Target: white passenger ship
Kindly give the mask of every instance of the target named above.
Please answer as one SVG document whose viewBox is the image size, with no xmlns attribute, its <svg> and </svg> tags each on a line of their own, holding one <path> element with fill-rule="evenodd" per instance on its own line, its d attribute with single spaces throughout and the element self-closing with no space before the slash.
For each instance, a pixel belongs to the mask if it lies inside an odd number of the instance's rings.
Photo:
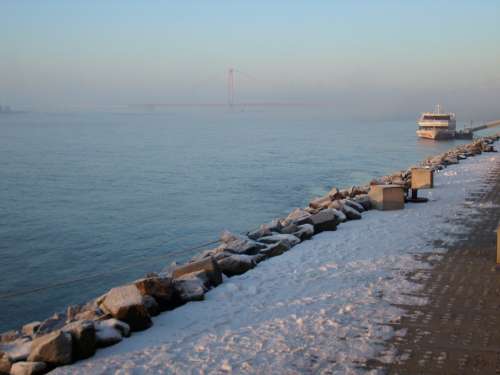
<svg viewBox="0 0 500 375">
<path fill-rule="evenodd" d="M 454 138 L 456 131 L 456 121 L 454 113 L 441 113 L 441 108 L 438 104 L 435 112 L 426 112 L 422 113 L 417 123 L 419 127 L 416 133 L 419 137 L 437 140 Z"/>
</svg>

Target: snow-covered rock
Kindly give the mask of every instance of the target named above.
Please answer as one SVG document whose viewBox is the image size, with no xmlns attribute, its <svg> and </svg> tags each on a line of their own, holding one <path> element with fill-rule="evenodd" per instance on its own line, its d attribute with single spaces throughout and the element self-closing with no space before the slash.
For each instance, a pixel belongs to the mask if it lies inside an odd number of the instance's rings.
<svg viewBox="0 0 500 375">
<path fill-rule="evenodd" d="M 135 285 L 131 284 L 111 289 L 107 294 L 101 305 L 104 310 L 109 312 L 114 318 L 126 322 L 133 331 L 143 330 L 149 328 L 152 324 L 150 317 L 144 304 L 142 296 L 139 290 Z"/>
<path fill-rule="evenodd" d="M 37 338 L 33 341 L 30 355 L 28 357 L 28 362 L 45 362 L 54 365 L 62 365 L 69 364 L 73 361 L 72 344 L 72 335 L 69 333 L 61 331 L 56 331 Z"/>
<path fill-rule="evenodd" d="M 233 254 L 218 261 L 218 265 L 224 274 L 229 277 L 242 274 L 255 267 L 256 263 L 253 256 L 237 254 Z"/>
<path fill-rule="evenodd" d="M 94 322 L 90 321 L 77 321 L 70 323 L 63 327 L 62 331 L 70 334 L 72 339 L 73 351 L 73 360 L 84 359 L 90 357 L 95 354 L 96 348 L 96 332 Z"/>
<path fill-rule="evenodd" d="M 47 365 L 43 362 L 18 362 L 14 363 L 10 371 L 10 375 L 38 375 L 45 374 L 47 370 Z"/>
</svg>

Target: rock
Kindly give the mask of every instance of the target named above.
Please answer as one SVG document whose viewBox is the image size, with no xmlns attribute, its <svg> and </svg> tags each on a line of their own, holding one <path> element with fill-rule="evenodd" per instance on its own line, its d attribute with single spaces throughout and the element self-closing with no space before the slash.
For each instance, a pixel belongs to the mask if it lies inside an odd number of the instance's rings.
<svg viewBox="0 0 500 375">
<path fill-rule="evenodd" d="M 309 204 L 310 207 L 317 209 L 324 209 L 328 207 L 328 206 L 331 202 L 331 200 L 329 196 L 323 196 L 325 197 L 321 197 L 313 199 Z"/>
<path fill-rule="evenodd" d="M 362 218 L 361 214 L 355 209 L 350 206 L 346 204 L 346 205 L 343 206 L 342 211 L 346 216 L 349 220 L 358 220 Z"/>
<path fill-rule="evenodd" d="M 44 374 L 48 371 L 47 366 L 44 362 L 16 362 L 12 367 L 10 373 L 12 375 L 39 375 Z"/>
<path fill-rule="evenodd" d="M 264 225 L 272 232 L 278 232 L 281 230 L 282 226 L 281 219 L 275 219 L 270 222 L 270 223 Z"/>
<path fill-rule="evenodd" d="M 314 228 L 314 233 L 320 233 L 324 231 L 332 231 L 336 230 L 336 228 L 340 221 L 337 214 L 335 209 L 328 208 L 310 217 L 310 224 L 312 224 Z"/>
<path fill-rule="evenodd" d="M 174 287 L 177 295 L 181 303 L 184 303 L 192 301 L 199 301 L 203 300 L 206 289 L 203 281 L 193 273 L 181 276 L 180 278 L 174 279 Z"/>
<path fill-rule="evenodd" d="M 264 248 L 265 246 L 255 241 L 243 236 L 233 234 L 225 230 L 221 237 L 221 247 L 226 252 L 237 254 L 254 255 L 258 253 L 260 249 Z"/>
<path fill-rule="evenodd" d="M 269 244 L 266 248 L 262 249 L 259 254 L 263 255 L 266 258 L 268 258 L 281 255 L 282 254 L 290 249 L 290 243 L 287 241 L 280 241 L 273 243 Z"/>
<path fill-rule="evenodd" d="M 37 321 L 35 321 L 24 325 L 22 328 L 22 333 L 25 335 L 29 336 L 33 336 L 37 333 L 36 332 L 40 326 L 41 322 Z"/>
<path fill-rule="evenodd" d="M 335 187 L 333 187 L 328 194 L 328 195 L 332 201 L 338 199 L 342 199 L 343 197 L 340 193 L 339 189 L 338 189 Z"/>
<path fill-rule="evenodd" d="M 134 282 L 134 284 L 143 296 L 148 295 L 155 299 L 160 310 L 163 311 L 173 307 L 174 290 L 173 286 L 172 279 L 168 277 L 163 277 L 156 276 L 140 279 Z M 195 268 L 202 264 L 206 267 L 213 267 L 213 261 L 210 257 L 201 262 L 191 263 L 191 268 Z M 214 278 L 214 283 L 220 280 Z M 184 271 L 187 270 L 185 266 Z"/>
<path fill-rule="evenodd" d="M 153 324 L 144 304 L 142 296 L 138 288 L 134 285 L 126 285 L 111 289 L 107 294 L 101 306 L 115 318 L 127 323 L 133 331 L 143 330 L 148 328 Z"/>
<path fill-rule="evenodd" d="M 30 355 L 28 357 L 28 361 L 33 362 L 45 362 L 54 365 L 64 365 L 72 363 L 72 338 L 71 334 L 60 331 L 56 331 L 37 338 L 33 341 Z"/>
<path fill-rule="evenodd" d="M 219 266 L 224 274 L 229 277 L 242 274 L 255 267 L 256 263 L 252 256 L 235 254 L 228 257 L 224 258 L 218 262 Z"/>
<path fill-rule="evenodd" d="M 347 205 L 359 212 L 363 212 L 365 211 L 364 207 L 360 204 L 352 200 L 347 199 L 343 202 L 345 206 L 346 205 Z"/>
<path fill-rule="evenodd" d="M 155 316 L 159 315 L 161 311 L 159 305 L 155 299 L 151 296 L 146 294 L 147 295 L 143 295 L 143 302 L 149 315 L 151 316 Z"/>
<path fill-rule="evenodd" d="M 122 336 L 120 332 L 116 329 L 112 327 L 107 326 L 103 326 L 103 327 L 96 330 L 96 343 L 97 347 L 102 348 L 110 346 L 122 341 Z"/>
<path fill-rule="evenodd" d="M 35 334 L 36 337 L 42 336 L 48 333 L 61 329 L 66 323 L 66 315 L 61 313 L 56 313 L 51 317 L 42 322 L 39 326 Z"/>
<path fill-rule="evenodd" d="M 3 352 L 9 358 L 11 362 L 25 361 L 28 357 L 30 353 L 32 345 L 32 340 L 28 337 L 22 337 L 10 342 L 2 343 L 0 346 L 0 352 Z"/>
<path fill-rule="evenodd" d="M 21 337 L 21 333 L 18 331 L 13 330 L 2 333 L 0 336 L 0 343 L 5 343 L 13 341 Z"/>
<path fill-rule="evenodd" d="M 281 233 L 284 234 L 293 234 L 293 233 L 298 231 L 299 229 L 297 225 L 293 223 L 291 223 L 281 229 Z M 269 234 L 272 235 L 272 234 L 273 233 Z"/>
<path fill-rule="evenodd" d="M 72 351 L 74 360 L 89 358 L 95 354 L 97 344 L 96 335 L 96 330 L 93 321 L 76 321 L 71 323 L 70 323 L 63 327 L 62 331 L 70 334 L 72 339 Z"/>
<path fill-rule="evenodd" d="M 283 222 L 283 224 L 287 225 L 293 223 L 297 224 L 297 221 L 299 221 L 311 216 L 312 215 L 308 212 L 302 209 L 298 208 L 296 208 L 287 216 Z"/>
<path fill-rule="evenodd" d="M 106 327 L 110 327 L 119 331 L 120 334 L 124 337 L 129 337 L 131 332 L 130 327 L 127 323 L 124 322 L 114 318 L 110 318 L 112 319 L 107 319 L 96 323 L 96 329 L 97 331 L 105 328 Z"/>
<path fill-rule="evenodd" d="M 201 261 L 188 263 L 188 264 L 175 268 L 172 273 L 172 278 L 178 278 L 184 275 L 189 274 L 195 272 L 202 271 L 206 272 L 209 278 L 211 286 L 217 286 L 222 283 L 222 274 L 213 256 L 211 256 Z M 218 252 L 219 254 L 223 252 Z"/>
<path fill-rule="evenodd" d="M 298 230 L 294 233 L 292 233 L 302 241 L 310 239 L 314 234 L 314 226 L 311 224 L 304 224 L 299 226 L 298 225 Z"/>
<path fill-rule="evenodd" d="M 305 207 L 307 208 L 304 208 L 304 211 L 311 215 L 315 214 L 321 211 L 320 209 L 313 208 L 309 207 Z M 301 220 L 306 220 L 307 219 L 300 219 L 296 221 L 296 224 L 300 225 L 302 221 L 302 224 L 304 221 Z"/>
<path fill-rule="evenodd" d="M 369 196 L 366 194 L 361 194 L 363 195 L 359 195 L 354 198 L 354 201 L 361 205 L 364 209 L 366 211 L 371 209 L 372 208 Z"/>
<path fill-rule="evenodd" d="M 247 235 L 250 239 L 255 240 L 257 240 L 262 237 L 270 235 L 272 233 L 268 226 L 264 225 L 260 225 L 262 226 L 258 229 L 254 231 L 247 233 Z"/>
<path fill-rule="evenodd" d="M 266 244 L 270 244 L 275 243 L 281 241 L 285 241 L 289 243 L 290 247 L 292 247 L 299 243 L 300 243 L 300 239 L 295 236 L 291 234 L 275 234 L 261 238 L 261 242 Z"/>
<path fill-rule="evenodd" d="M 10 358 L 6 353 L 2 352 L 0 352 L 0 375 L 7 375 L 11 372 L 10 371 L 12 365 L 12 362 Z"/>
<path fill-rule="evenodd" d="M 344 222 L 347 221 L 347 217 L 341 210 L 333 209 L 335 214 L 337 217 L 339 224 Z"/>
</svg>

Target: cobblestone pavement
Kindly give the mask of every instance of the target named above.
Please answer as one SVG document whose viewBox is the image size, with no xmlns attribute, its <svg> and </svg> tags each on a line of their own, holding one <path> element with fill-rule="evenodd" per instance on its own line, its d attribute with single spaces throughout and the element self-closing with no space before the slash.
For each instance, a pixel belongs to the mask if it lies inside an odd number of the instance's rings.
<svg viewBox="0 0 500 375">
<path fill-rule="evenodd" d="M 500 374 L 500 271 L 495 271 L 496 243 L 496 230 L 500 221 L 500 163 L 488 175 L 489 188 L 470 198 L 478 204 L 479 212 L 469 226 L 470 230 L 455 244 L 448 251 L 441 260 L 433 260 L 432 254 L 424 254 L 434 266 L 431 270 L 419 270 L 428 273 L 428 278 L 422 282 L 424 286 L 419 295 L 429 298 L 429 303 L 424 306 L 403 306 L 408 313 L 399 322 L 393 325 L 395 329 L 407 329 L 406 335 L 395 337 L 389 344 L 395 346 L 398 352 L 398 361 L 388 366 L 381 366 L 388 374 Z M 373 362 L 372 367 L 380 367 L 380 363 Z"/>
</svg>

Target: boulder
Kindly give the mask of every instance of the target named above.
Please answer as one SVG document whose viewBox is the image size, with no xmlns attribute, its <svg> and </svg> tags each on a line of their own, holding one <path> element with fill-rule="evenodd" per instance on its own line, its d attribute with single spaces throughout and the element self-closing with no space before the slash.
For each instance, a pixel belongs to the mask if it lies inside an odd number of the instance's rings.
<svg viewBox="0 0 500 375">
<path fill-rule="evenodd" d="M 143 330 L 148 328 L 153 324 L 144 304 L 142 296 L 138 288 L 134 284 L 113 288 L 108 292 L 101 305 L 103 309 L 111 314 L 115 318 L 127 323 L 133 331 Z"/>
<path fill-rule="evenodd" d="M 274 219 L 269 223 L 264 225 L 272 232 L 278 232 L 281 230 L 282 226 L 282 224 L 281 219 Z"/>
<path fill-rule="evenodd" d="M 321 197 L 313 199 L 309 204 L 310 207 L 317 209 L 324 209 L 328 207 L 328 206 L 331 202 L 331 200 L 329 196 L 323 196 L 325 197 Z"/>
<path fill-rule="evenodd" d="M 328 194 L 328 195 L 332 201 L 338 199 L 342 199 L 343 197 L 339 190 L 335 187 L 333 187 Z"/>
<path fill-rule="evenodd" d="M 302 241 L 310 239 L 314 234 L 314 226 L 311 224 L 304 224 L 299 226 L 298 225 L 298 230 L 294 233 L 292 233 Z"/>
<path fill-rule="evenodd" d="M 320 209 L 313 208 L 309 207 L 305 207 L 307 208 L 304 208 L 304 211 L 311 215 L 315 214 L 321 211 Z M 304 219 L 300 219 L 296 221 L 296 224 L 300 225 L 302 220 L 306 220 Z"/>
<path fill-rule="evenodd" d="M 332 231 L 336 230 L 336 228 L 340 221 L 336 212 L 337 210 L 330 208 L 328 208 L 310 217 L 310 224 L 312 224 L 314 228 L 314 233 L 320 233 L 324 231 Z"/>
<path fill-rule="evenodd" d="M 26 337 L 19 338 L 13 341 L 8 342 L 0 344 L 0 352 L 3 352 L 9 358 L 11 362 L 25 361 L 28 357 L 31 350 L 32 344 L 31 338 L 24 336 Z"/>
<path fill-rule="evenodd" d="M 338 222 L 339 224 L 344 222 L 347 221 L 347 217 L 341 210 L 333 209 L 336 216 L 337 216 Z"/>
<path fill-rule="evenodd" d="M 204 284 L 204 281 L 197 276 L 195 272 L 190 274 L 187 274 L 175 279 L 174 280 L 174 286 L 177 296 L 180 301 L 180 303 L 184 303 L 192 301 L 200 301 L 204 299 L 204 295 L 207 290 Z"/>
<path fill-rule="evenodd" d="M 19 331 L 11 330 L 0 334 L 0 343 L 5 343 L 13 341 L 21 337 L 21 333 Z"/>
<path fill-rule="evenodd" d="M 5 353 L 0 351 L 0 375 L 7 375 L 11 372 L 10 371 L 12 365 L 12 362 L 9 356 Z"/>
<path fill-rule="evenodd" d="M 291 234 L 275 234 L 261 238 L 261 242 L 266 244 L 270 244 L 275 243 L 281 241 L 285 241 L 289 243 L 290 247 L 292 247 L 299 243 L 300 243 L 300 239 L 295 236 Z"/>
<path fill-rule="evenodd" d="M 264 248 L 265 246 L 255 241 L 243 236 L 239 235 L 233 234 L 225 230 L 221 237 L 221 241 L 222 243 L 220 247 L 224 249 L 224 251 L 236 254 L 254 255 L 258 253 L 260 249 Z"/>
<path fill-rule="evenodd" d="M 38 375 L 45 374 L 48 370 L 47 365 L 43 362 L 17 362 L 11 367 L 10 375 Z"/>
<path fill-rule="evenodd" d="M 71 334 L 59 330 L 37 338 L 33 341 L 30 355 L 28 357 L 28 361 L 33 362 L 45 362 L 54 365 L 64 365 L 69 364 L 73 361 L 72 350 L 72 338 Z"/>
<path fill-rule="evenodd" d="M 358 203 L 363 207 L 365 211 L 369 210 L 372 208 L 369 196 L 367 194 L 363 194 L 355 197 L 353 200 Z"/>
<path fill-rule="evenodd" d="M 290 243 L 287 241 L 280 241 L 273 243 L 269 244 L 266 248 L 262 249 L 259 254 L 265 256 L 263 257 L 268 258 L 281 255 L 282 254 L 290 249 Z"/>
<path fill-rule="evenodd" d="M 159 315 L 161 311 L 159 305 L 155 299 L 151 296 L 146 294 L 147 295 L 143 295 L 143 302 L 149 315 L 151 316 L 155 316 Z"/>
<path fill-rule="evenodd" d="M 352 200 L 346 199 L 343 203 L 348 206 L 349 206 L 359 212 L 364 212 L 365 210 L 363 206 L 359 203 Z"/>
<path fill-rule="evenodd" d="M 341 210 L 341 209 L 343 205 L 342 200 L 334 200 L 336 201 L 332 201 L 328 208 L 339 210 Z"/>
<path fill-rule="evenodd" d="M 270 235 L 272 233 L 268 226 L 264 225 L 261 225 L 260 228 L 251 232 L 247 233 L 247 236 L 252 240 L 257 240 L 262 237 Z"/>
<path fill-rule="evenodd" d="M 112 318 L 97 322 L 96 323 L 96 331 L 103 329 L 107 327 L 110 327 L 117 330 L 123 337 L 129 337 L 131 333 L 131 331 L 130 326 L 126 323 L 117 319 L 113 318 Z"/>
<path fill-rule="evenodd" d="M 108 326 L 99 327 L 96 331 L 96 343 L 97 347 L 102 348 L 114 345 L 122 340 L 122 336 L 120 332 L 116 329 L 112 327 Z"/>
<path fill-rule="evenodd" d="M 298 231 L 299 229 L 297 225 L 293 223 L 291 223 L 281 229 L 281 233 L 284 234 L 293 234 L 293 233 Z M 272 235 L 272 234 L 273 233 L 269 234 Z"/>
<path fill-rule="evenodd" d="M 76 360 L 88 358 L 94 355 L 97 346 L 96 339 L 96 330 L 93 321 L 76 321 L 71 323 L 70 323 L 63 327 L 62 331 L 70 334 L 72 339 L 72 347 L 73 359 Z"/>
<path fill-rule="evenodd" d="M 35 321 L 24 325 L 22 328 L 22 333 L 25 335 L 30 336 L 34 336 L 36 333 L 41 324 L 41 322 L 37 321 Z"/>
<path fill-rule="evenodd" d="M 45 335 L 45 334 L 61 329 L 66 323 L 67 318 L 65 314 L 61 313 L 56 313 L 51 317 L 42 322 L 37 329 L 35 335 L 36 337 Z"/>
<path fill-rule="evenodd" d="M 358 220 L 362 218 L 361 214 L 357 210 L 346 204 L 346 205 L 343 206 L 342 211 L 346 216 L 348 220 Z"/>
<path fill-rule="evenodd" d="M 297 208 L 296 208 L 284 219 L 283 224 L 287 225 L 293 223 L 297 224 L 297 221 L 299 221 L 311 216 L 311 214 L 303 209 Z"/>
<path fill-rule="evenodd" d="M 155 299 L 159 308 L 163 311 L 173 307 L 174 288 L 173 290 L 172 278 L 167 277 L 154 276 L 136 280 L 134 284 L 143 296 L 148 295 Z M 209 267 L 212 267 L 212 262 L 210 257 L 205 260 L 200 262 L 192 263 L 198 265 L 202 264 Z"/>
<path fill-rule="evenodd" d="M 242 274 L 255 267 L 256 263 L 252 256 L 235 254 L 224 258 L 218 262 L 220 268 L 225 275 L 229 277 Z"/>
</svg>

